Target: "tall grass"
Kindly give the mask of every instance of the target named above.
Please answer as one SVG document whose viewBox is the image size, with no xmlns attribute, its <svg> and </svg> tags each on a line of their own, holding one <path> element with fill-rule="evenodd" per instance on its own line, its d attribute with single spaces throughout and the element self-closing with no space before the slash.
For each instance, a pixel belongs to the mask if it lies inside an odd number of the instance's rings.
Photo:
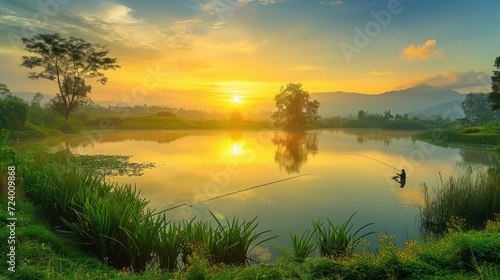
<svg viewBox="0 0 500 280">
<path fill-rule="evenodd" d="M 183 235 L 181 224 L 171 220 L 166 222 L 164 226 L 159 229 L 159 237 L 154 239 L 155 252 L 157 257 L 160 264 L 160 268 L 170 270 L 168 271 L 173 271 L 179 268 L 178 258 L 181 254 L 183 249 L 183 245 L 182 241 Z"/>
<path fill-rule="evenodd" d="M 316 234 L 316 244 L 321 256 L 339 258 L 337 257 L 349 256 L 360 243 L 363 238 L 376 232 L 370 232 L 357 236 L 360 231 L 375 223 L 369 223 L 359 227 L 356 231 L 352 232 L 353 224 L 349 224 L 356 213 L 355 211 L 347 221 L 339 225 L 336 225 L 328 218 L 326 226 L 319 220 L 313 222 L 314 229 Z"/>
<path fill-rule="evenodd" d="M 293 260 L 299 262 L 303 262 L 307 257 L 311 256 L 316 248 L 315 244 L 310 242 L 314 235 L 314 231 L 309 230 L 305 232 L 300 236 L 290 233 L 290 235 L 292 242 L 292 246 Z"/>
<path fill-rule="evenodd" d="M 215 264 L 220 263 L 242 265 L 247 264 L 251 261 L 250 254 L 253 248 L 265 242 L 275 238 L 275 236 L 266 238 L 262 240 L 256 241 L 263 235 L 270 232 L 269 230 L 258 232 L 256 230 L 257 226 L 256 217 L 249 221 L 240 221 L 234 217 L 232 220 L 226 219 L 226 224 L 222 223 L 211 213 L 217 224 L 214 228 L 208 221 L 192 221 L 185 223 L 183 230 L 183 261 L 189 263 L 189 258 L 194 253 L 193 250 L 200 250 L 208 255 L 208 259 L 210 263 Z"/>
<path fill-rule="evenodd" d="M 177 260 L 182 257 L 184 266 L 188 263 L 188 259 L 193 253 L 193 247 L 205 249 L 211 263 L 242 264 L 249 263 L 250 253 L 254 247 L 272 238 L 258 240 L 269 231 L 258 232 L 256 218 L 250 221 L 240 221 L 234 218 L 223 223 L 219 221 L 212 215 L 216 221 L 215 227 L 208 221 L 186 221 L 179 223 L 168 221 L 165 215 L 157 215 L 147 208 L 149 201 L 140 197 L 140 192 L 134 187 L 127 185 L 120 185 L 106 181 L 90 172 L 80 169 L 65 159 L 57 160 L 43 152 L 35 155 L 24 179 L 24 190 L 35 204 L 39 205 L 52 220 L 62 231 L 77 236 L 86 246 L 88 251 L 94 254 L 109 265 L 119 268 L 127 268 L 137 271 L 144 271 L 149 263 L 157 263 L 162 269 L 175 270 L 181 267 Z"/>
<path fill-rule="evenodd" d="M 420 229 L 422 234 L 440 236 L 444 234 L 451 225 L 460 226 L 466 229 L 483 229 L 487 221 L 495 218 L 495 213 L 500 213 L 500 171 L 492 169 L 488 171 L 469 171 L 457 177 L 451 177 L 431 193 L 425 184 L 423 189 L 424 197 L 424 203 L 420 207 Z M 462 221 L 458 225 L 456 221 Z"/>
</svg>

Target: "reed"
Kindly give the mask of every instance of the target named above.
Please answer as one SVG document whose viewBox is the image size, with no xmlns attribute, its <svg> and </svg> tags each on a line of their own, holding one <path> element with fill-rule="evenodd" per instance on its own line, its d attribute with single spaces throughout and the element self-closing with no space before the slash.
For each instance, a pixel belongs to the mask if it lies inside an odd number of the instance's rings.
<svg viewBox="0 0 500 280">
<path fill-rule="evenodd" d="M 369 223 L 362 226 L 352 233 L 353 224 L 349 224 L 356 213 L 355 211 L 348 220 L 340 225 L 334 225 L 330 219 L 327 219 L 328 222 L 326 226 L 319 220 L 313 222 L 316 239 L 316 244 L 321 256 L 328 257 L 340 258 L 344 256 L 348 256 L 352 254 L 354 250 L 360 243 L 363 238 L 376 232 L 370 232 L 357 236 L 360 231 L 375 223 Z"/>
<path fill-rule="evenodd" d="M 158 233 L 158 228 L 161 221 L 153 220 L 150 213 L 143 215 L 149 201 L 140 198 L 137 190 L 128 185 L 120 186 L 112 183 L 110 192 L 104 194 L 97 192 L 91 192 L 82 188 L 77 196 L 84 199 L 82 204 L 77 204 L 78 199 L 73 201 L 73 208 L 77 216 L 74 221 L 63 219 L 64 224 L 85 243 L 90 245 L 91 251 L 95 252 L 102 260 L 111 265 L 118 268 L 131 267 L 137 270 L 142 270 L 151 258 L 152 250 L 152 239 L 139 241 L 141 237 L 147 236 L 151 237 Z M 102 182 L 106 186 L 108 183 Z M 142 244 L 143 248 L 139 248 Z"/>
<path fill-rule="evenodd" d="M 425 236 L 432 235 L 437 236 L 441 236 L 446 233 L 451 226 L 457 226 L 456 221 L 462 220 L 463 225 L 458 225 L 467 230 L 472 229 L 481 229 L 485 227 L 487 221 L 495 218 L 495 213 L 500 213 L 500 171 L 492 169 L 488 171 L 469 171 L 456 177 L 451 177 L 431 193 L 425 184 L 423 188 L 424 201 L 420 208 L 420 231 Z"/>
<path fill-rule="evenodd" d="M 307 257 L 311 256 L 316 248 L 316 244 L 310 242 L 314 234 L 314 232 L 310 230 L 306 231 L 301 236 L 289 233 L 292 241 L 292 246 L 293 260 L 297 262 L 303 262 Z"/>
<path fill-rule="evenodd" d="M 230 222 L 227 218 L 225 226 L 218 220 L 212 212 L 211 213 L 217 223 L 218 227 L 216 228 L 217 248 L 214 261 L 217 263 L 234 264 L 243 265 L 249 262 L 251 259 L 249 255 L 253 248 L 269 240 L 276 238 L 276 236 L 270 237 L 257 241 L 261 236 L 272 231 L 268 230 L 257 232 L 258 222 L 256 222 L 257 217 L 249 221 L 240 221 L 234 217 Z"/>
<path fill-rule="evenodd" d="M 174 271 L 179 268 L 178 258 L 181 254 L 182 250 L 182 235 L 181 224 L 174 221 L 168 221 L 164 226 L 159 229 L 159 237 L 154 239 L 155 253 L 158 260 L 160 264 L 160 268 L 169 270 L 170 271 Z"/>
<path fill-rule="evenodd" d="M 249 255 L 252 249 L 264 242 L 268 241 L 276 237 L 275 236 L 256 241 L 263 235 L 270 232 L 269 230 L 258 232 L 256 230 L 257 226 L 256 217 L 250 221 L 240 221 L 234 217 L 232 220 L 226 219 L 226 224 L 222 224 L 215 216 L 211 211 L 211 213 L 217 224 L 217 227 L 212 227 L 210 223 L 205 221 L 195 221 L 186 222 L 183 231 L 184 240 L 183 253 L 183 261 L 187 263 L 189 258 L 193 253 L 192 248 L 201 248 L 201 251 L 205 251 L 208 255 L 209 262 L 213 264 L 220 264 L 220 263 L 241 265 L 248 264 L 251 259 Z"/>
</svg>

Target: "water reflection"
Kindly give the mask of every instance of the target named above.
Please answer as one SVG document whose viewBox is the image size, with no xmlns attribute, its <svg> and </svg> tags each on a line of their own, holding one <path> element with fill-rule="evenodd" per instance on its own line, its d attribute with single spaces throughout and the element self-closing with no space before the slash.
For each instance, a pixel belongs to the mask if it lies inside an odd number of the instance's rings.
<svg viewBox="0 0 500 280">
<path fill-rule="evenodd" d="M 458 162 L 458 164 L 464 167 L 468 167 L 472 168 L 476 167 L 485 166 L 489 168 L 498 168 L 500 165 L 500 159 L 499 154 L 486 150 L 472 149 L 459 149 L 459 153 L 461 157 L 461 161 Z"/>
<path fill-rule="evenodd" d="M 283 133 L 275 133 L 274 137 L 272 141 L 276 148 L 274 159 L 279 165 L 280 170 L 285 169 L 289 174 L 294 173 L 299 173 L 301 167 L 307 160 L 310 153 L 314 155 L 318 152 L 318 132 L 287 132 Z"/>
</svg>

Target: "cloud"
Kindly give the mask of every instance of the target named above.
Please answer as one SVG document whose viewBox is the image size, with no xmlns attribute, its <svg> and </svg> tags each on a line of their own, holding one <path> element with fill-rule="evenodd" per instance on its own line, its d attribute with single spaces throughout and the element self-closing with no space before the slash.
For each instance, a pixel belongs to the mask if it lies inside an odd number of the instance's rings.
<svg viewBox="0 0 500 280">
<path fill-rule="evenodd" d="M 471 89 L 472 91 L 480 91 L 491 86 L 491 80 L 489 75 L 486 71 L 481 71 L 477 72 L 472 70 L 465 72 L 453 72 L 443 73 L 423 80 L 416 83 L 419 84 L 426 83 L 435 87 L 447 88 L 456 90 L 457 89 Z M 472 89 L 477 88 L 477 90 Z"/>
<path fill-rule="evenodd" d="M 320 4 L 334 6 L 339 5 L 344 3 L 344 1 L 342 0 L 331 0 L 327 1 L 319 1 Z"/>
<path fill-rule="evenodd" d="M 438 47 L 436 47 L 436 42 L 438 42 L 434 39 L 430 39 L 425 42 L 425 44 L 416 46 L 412 44 L 410 46 L 403 50 L 403 54 L 402 57 L 403 59 L 407 59 L 408 61 L 412 61 L 416 58 L 421 58 L 423 59 L 432 57 L 443 58 L 444 58 L 442 49 Z"/>
<path fill-rule="evenodd" d="M 248 6 L 254 8 L 258 5 L 269 5 L 281 3 L 287 0 L 194 0 L 196 1 L 200 1 L 200 8 L 205 11 L 209 12 L 209 14 L 214 15 L 218 15 L 221 19 L 231 14 L 238 8 L 246 7 Z"/>
<path fill-rule="evenodd" d="M 87 10 L 86 13 L 90 14 L 90 17 L 94 17 L 105 22 L 110 23 L 137 23 L 142 21 L 141 19 L 137 19 L 132 16 L 133 11 L 134 10 L 122 4 L 109 2 L 102 2 L 97 5 L 93 6 L 91 10 Z"/>
<path fill-rule="evenodd" d="M 18 37 L 29 37 L 38 33 L 59 33 L 65 36 L 83 37 L 88 40 L 97 41 L 104 41 L 104 43 L 112 43 L 128 49 L 145 49 L 158 51 L 168 49 L 188 49 L 192 44 L 195 37 L 193 29 L 201 26 L 202 20 L 196 17 L 179 20 L 174 20 L 159 22 L 150 22 L 146 19 L 136 17 L 134 8 L 113 0 L 89 0 L 90 4 L 76 1 L 58 5 L 49 9 L 41 5 L 33 5 L 32 1 L 18 0 L 20 1 L 11 1 L 11 5 L 0 9 L 0 12 L 6 11 L 5 16 L 0 17 L 0 30 L 6 30 Z M 0 42 L 1 47 L 7 46 L 7 42 Z M 20 46 L 13 46 L 20 49 Z"/>
</svg>

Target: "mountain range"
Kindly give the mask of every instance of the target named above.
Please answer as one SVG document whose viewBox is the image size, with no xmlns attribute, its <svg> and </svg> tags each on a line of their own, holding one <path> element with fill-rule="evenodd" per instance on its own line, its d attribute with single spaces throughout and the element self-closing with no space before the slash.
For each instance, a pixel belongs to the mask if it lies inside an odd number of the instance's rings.
<svg viewBox="0 0 500 280">
<path fill-rule="evenodd" d="M 356 116 L 358 111 L 363 110 L 372 113 L 382 113 L 387 110 L 390 110 L 392 115 L 398 114 L 402 115 L 407 114 L 411 117 L 431 117 L 440 116 L 444 118 L 458 118 L 463 117 L 463 111 L 460 105 L 466 96 L 453 90 L 434 87 L 427 84 L 421 84 L 417 86 L 397 91 L 391 91 L 373 95 L 351 92 L 341 92 L 343 91 L 311 93 L 311 99 L 319 101 L 321 105 L 318 113 L 323 117 L 343 116 L 342 117 Z M 254 104 L 244 108 L 244 115 L 247 116 L 251 115 L 256 119 L 265 118 L 262 116 L 258 117 L 253 115 L 267 112 L 265 115 L 266 120 L 275 109 L 274 103 L 267 103 L 263 104 Z M 17 92 L 12 93 L 27 101 L 31 101 L 35 93 L 31 92 Z M 101 106 L 116 105 L 117 103 L 113 101 L 97 101 Z M 49 101 L 54 95 L 43 94 L 44 98 L 41 103 L 43 104 Z M 122 104 L 122 106 L 134 106 L 131 104 Z"/>
<path fill-rule="evenodd" d="M 358 111 L 363 110 L 372 113 L 381 113 L 389 109 L 393 115 L 398 114 L 407 114 L 415 116 L 429 116 L 438 115 L 452 118 L 459 117 L 463 115 L 462 109 L 459 105 L 466 96 L 453 90 L 433 87 L 427 84 L 420 84 L 420 85 L 402 90 L 385 92 L 380 94 L 371 95 L 358 93 L 337 91 L 338 92 L 324 92 L 311 94 L 311 99 L 315 99 L 321 103 L 319 112 L 322 117 L 342 116 L 344 117 L 356 115 Z"/>
</svg>

